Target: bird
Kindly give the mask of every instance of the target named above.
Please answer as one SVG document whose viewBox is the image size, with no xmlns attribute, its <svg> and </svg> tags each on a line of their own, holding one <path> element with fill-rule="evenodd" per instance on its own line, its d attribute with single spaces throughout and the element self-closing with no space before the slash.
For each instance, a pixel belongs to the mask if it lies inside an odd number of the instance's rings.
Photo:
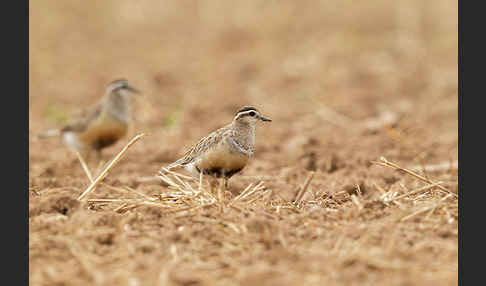
<svg viewBox="0 0 486 286">
<path fill-rule="evenodd" d="M 182 167 L 194 176 L 199 174 L 208 175 L 223 180 L 224 188 L 228 189 L 228 180 L 234 175 L 240 172 L 246 165 L 249 159 L 254 154 L 255 134 L 255 126 L 258 121 L 272 122 L 272 120 L 263 116 L 255 107 L 245 106 L 239 109 L 231 123 L 211 133 L 207 136 L 202 138 L 185 153 L 182 157 L 168 166 L 167 170 L 174 170 Z"/>
<path fill-rule="evenodd" d="M 130 85 L 126 79 L 117 79 L 108 84 L 104 95 L 97 104 L 82 113 L 62 127 L 58 129 L 51 129 L 42 133 L 37 137 L 42 138 L 60 135 L 64 143 L 72 150 L 86 156 L 90 150 L 96 150 L 98 154 L 98 158 L 101 159 L 101 150 L 112 145 L 126 135 L 129 126 L 131 122 L 131 95 L 141 93 L 138 89 Z"/>
</svg>

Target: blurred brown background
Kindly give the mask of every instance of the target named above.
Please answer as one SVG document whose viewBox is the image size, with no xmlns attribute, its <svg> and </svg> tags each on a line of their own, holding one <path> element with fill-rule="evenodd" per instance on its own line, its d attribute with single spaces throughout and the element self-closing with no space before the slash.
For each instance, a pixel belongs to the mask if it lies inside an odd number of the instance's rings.
<svg viewBox="0 0 486 286">
<path fill-rule="evenodd" d="M 31 114 L 45 111 L 46 103 L 69 107 L 73 103 L 91 103 L 97 99 L 107 83 L 117 77 L 126 77 L 144 91 L 156 114 L 182 109 L 195 105 L 220 109 L 214 102 L 224 98 L 226 104 L 252 103 L 271 113 L 286 112 L 291 101 L 293 108 L 303 111 L 313 110 L 313 98 L 356 119 L 367 115 L 360 104 L 378 105 L 404 96 L 412 100 L 425 94 L 430 97 L 440 97 L 433 89 L 438 86 L 448 88 L 455 93 L 457 88 L 457 1 L 395 1 L 375 0 L 363 2 L 349 1 L 136 1 L 121 0 L 87 3 L 83 1 L 59 1 L 47 0 L 30 2 L 30 69 L 29 74 Z M 341 107 L 333 98 L 347 98 L 343 103 L 354 108 Z"/>
</svg>

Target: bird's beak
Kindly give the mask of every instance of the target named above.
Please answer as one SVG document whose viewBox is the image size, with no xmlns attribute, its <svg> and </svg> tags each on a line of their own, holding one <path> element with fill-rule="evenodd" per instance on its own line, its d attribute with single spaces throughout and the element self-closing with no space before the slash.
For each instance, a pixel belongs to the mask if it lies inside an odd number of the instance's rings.
<svg viewBox="0 0 486 286">
<path fill-rule="evenodd" d="M 271 122 L 272 120 L 263 116 L 258 117 L 263 121 Z"/>
</svg>

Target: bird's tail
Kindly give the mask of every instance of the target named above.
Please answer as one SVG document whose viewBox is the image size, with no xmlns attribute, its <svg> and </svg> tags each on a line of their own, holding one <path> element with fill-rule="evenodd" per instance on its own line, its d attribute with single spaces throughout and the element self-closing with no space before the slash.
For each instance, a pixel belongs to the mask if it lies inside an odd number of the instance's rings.
<svg viewBox="0 0 486 286">
<path fill-rule="evenodd" d="M 50 129 L 43 132 L 38 135 L 38 138 L 42 138 L 41 139 L 49 137 L 58 136 L 61 134 L 60 129 Z"/>
<path fill-rule="evenodd" d="M 169 170 L 176 169 L 180 169 L 178 168 L 183 167 L 184 158 L 182 158 L 172 163 L 166 167 L 165 168 Z"/>
<path fill-rule="evenodd" d="M 169 170 L 171 170 L 177 168 L 179 165 L 180 167 L 180 162 L 177 161 L 172 163 L 166 167 L 165 168 Z"/>
</svg>

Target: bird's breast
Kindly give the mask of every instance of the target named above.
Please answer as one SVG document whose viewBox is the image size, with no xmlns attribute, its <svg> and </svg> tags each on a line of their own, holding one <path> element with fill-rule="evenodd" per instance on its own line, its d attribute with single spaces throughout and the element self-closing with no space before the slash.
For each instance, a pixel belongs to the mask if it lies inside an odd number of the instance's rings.
<svg viewBox="0 0 486 286">
<path fill-rule="evenodd" d="M 202 170 L 215 169 L 220 168 L 226 170 L 230 170 L 241 169 L 248 163 L 249 156 L 240 152 L 235 152 L 227 146 L 223 144 L 221 144 L 216 147 L 208 151 L 202 155 L 196 164 L 197 167 Z"/>
<path fill-rule="evenodd" d="M 79 135 L 79 139 L 85 143 L 90 144 L 97 141 L 110 140 L 117 140 L 124 136 L 127 132 L 128 128 L 128 124 L 117 119 L 110 115 L 105 113 L 95 120 Z"/>
</svg>

